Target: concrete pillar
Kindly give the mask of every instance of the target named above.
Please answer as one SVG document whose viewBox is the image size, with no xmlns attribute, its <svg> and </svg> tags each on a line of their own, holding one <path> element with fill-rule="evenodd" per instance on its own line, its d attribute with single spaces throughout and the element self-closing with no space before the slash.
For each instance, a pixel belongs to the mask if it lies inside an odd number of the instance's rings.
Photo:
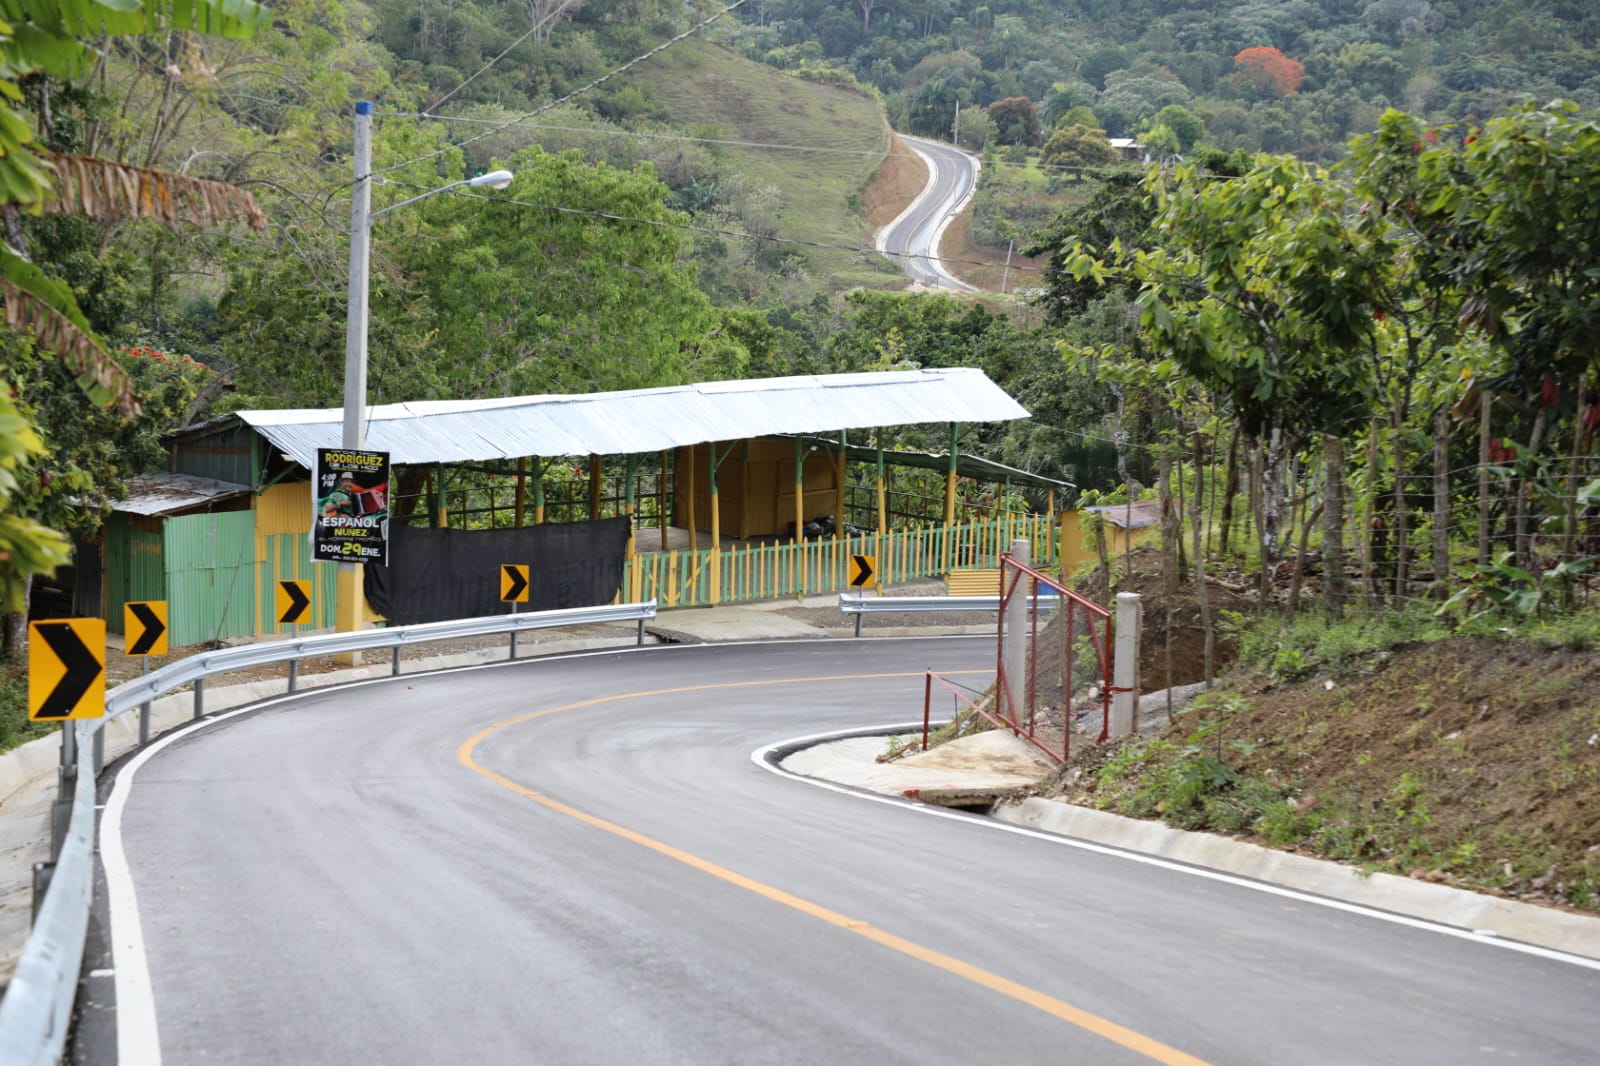
<svg viewBox="0 0 1600 1066">
<path fill-rule="evenodd" d="M 1114 737 L 1127 735 L 1138 730 L 1139 669 L 1138 662 L 1142 623 L 1142 608 L 1139 593 L 1120 592 L 1117 596 L 1116 607 L 1110 735 Z"/>
<path fill-rule="evenodd" d="M 1024 578 L 1015 582 L 1016 590 L 1007 604 L 1004 622 L 1004 643 L 1002 655 L 1012 700 L 1005 710 L 1007 716 L 1014 724 L 1021 725 L 1026 709 L 1027 688 L 1029 580 Z M 1030 543 L 1025 538 L 1011 541 L 1010 552 L 1012 559 L 1023 565 L 1030 564 Z M 1010 587 L 1012 583 L 1008 568 L 1002 567 L 1001 578 L 1003 589 Z"/>
</svg>

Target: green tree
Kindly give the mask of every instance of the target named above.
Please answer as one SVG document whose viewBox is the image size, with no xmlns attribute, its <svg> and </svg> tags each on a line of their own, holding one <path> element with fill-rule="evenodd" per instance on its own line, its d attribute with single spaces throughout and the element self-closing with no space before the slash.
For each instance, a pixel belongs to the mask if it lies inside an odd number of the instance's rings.
<svg viewBox="0 0 1600 1066">
<path fill-rule="evenodd" d="M 1139 283 L 1140 324 L 1153 354 L 1177 366 L 1207 392 L 1223 399 L 1262 452 L 1260 534 L 1264 575 L 1279 560 L 1286 494 L 1286 461 L 1311 434 L 1339 426 L 1367 393 L 1363 364 L 1350 357 L 1330 334 L 1329 323 L 1296 311 L 1298 270 L 1305 267 L 1305 257 L 1292 258 L 1294 246 L 1322 247 L 1321 220 L 1328 216 L 1328 185 L 1291 158 L 1269 159 L 1240 179 L 1221 181 L 1185 166 L 1170 180 L 1157 173 L 1149 179 L 1159 207 L 1150 229 L 1162 235 L 1161 246 L 1152 250 L 1115 248 L 1112 267 L 1081 250 L 1066 263 L 1079 278 L 1103 278 L 1123 270 Z"/>
<path fill-rule="evenodd" d="M 1120 161 L 1120 157 L 1103 131 L 1077 124 L 1058 126 L 1041 150 L 1039 161 L 1042 166 L 1070 168 L 1073 177 L 1081 180 L 1081 170 L 1112 166 Z"/>
<path fill-rule="evenodd" d="M 1040 130 L 1039 119 L 1031 101 L 1024 97 L 1008 97 L 989 104 L 988 113 L 995 126 L 997 142 L 1004 145 L 1022 144 L 1031 146 L 1039 144 Z"/>
<path fill-rule="evenodd" d="M 1528 106 L 1487 122 L 1481 129 L 1426 129 L 1416 119 L 1393 111 L 1384 115 L 1378 131 L 1354 144 L 1362 186 L 1381 212 L 1410 233 L 1419 267 L 1435 276 L 1437 288 L 1454 287 L 1468 294 L 1461 308 L 1462 321 L 1491 339 L 1507 358 L 1490 387 L 1531 396 L 1541 393 L 1547 377 L 1566 390 L 1600 369 L 1600 278 L 1591 267 L 1600 260 L 1600 122 L 1568 101 L 1543 107 Z"/>
<path fill-rule="evenodd" d="M 746 357 L 696 283 L 693 266 L 683 261 L 682 215 L 666 207 L 669 193 L 647 163 L 629 171 L 585 163 L 576 151 L 550 157 L 535 147 L 506 162 L 518 177 L 495 203 L 443 194 L 378 219 L 374 228 L 370 347 L 371 386 L 375 402 L 625 389 L 740 375 Z M 301 265 L 287 259 L 241 276 L 222 304 L 225 339 L 243 394 L 276 405 L 328 401 L 341 394 L 338 353 L 343 351 L 342 293 L 306 283 Z"/>
<path fill-rule="evenodd" d="M 59 4 L 14 6 L 0 25 L 0 91 L 8 101 L 0 115 L 0 205 L 33 213 L 50 211 L 110 222 L 149 217 L 172 226 L 187 222 L 214 223 L 242 219 L 263 230 L 266 224 L 249 195 L 220 182 L 198 180 L 86 156 L 51 153 L 38 136 L 36 122 L 45 115 L 28 113 L 27 100 L 46 101 L 51 82 L 81 80 L 93 69 L 98 54 L 88 38 L 163 33 L 195 33 L 239 38 L 255 33 L 266 13 L 251 0 L 174 0 L 169 4 L 142 6 L 86 0 L 65 0 Z M 139 404 L 128 377 L 92 330 L 70 289 L 30 260 L 25 249 L 15 246 L 16 229 L 8 226 L 5 246 L 0 249 L 0 288 L 6 329 L 24 333 L 66 365 L 76 382 L 98 405 L 115 405 L 126 417 L 138 414 Z M 18 477 L 30 457 L 42 454 L 44 445 L 16 394 L 0 393 L 0 418 L 16 435 L 0 459 L 9 483 L 0 487 L 0 611 L 8 612 L 4 638 L 6 655 L 18 655 L 28 587 L 34 575 L 49 572 L 65 550 L 65 539 L 31 515 L 21 515 Z M 28 96 L 18 83 L 31 76 L 40 95 Z"/>
<path fill-rule="evenodd" d="M 1172 104 L 1161 109 L 1155 117 L 1155 125 L 1169 129 L 1176 138 L 1178 152 L 1189 153 L 1205 134 L 1205 128 L 1203 120 L 1182 105 Z"/>
</svg>

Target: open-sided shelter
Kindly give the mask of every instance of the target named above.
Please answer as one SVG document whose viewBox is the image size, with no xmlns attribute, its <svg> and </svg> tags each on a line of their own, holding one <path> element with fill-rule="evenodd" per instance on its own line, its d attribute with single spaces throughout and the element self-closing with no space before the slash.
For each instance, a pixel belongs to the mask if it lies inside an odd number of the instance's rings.
<svg viewBox="0 0 1600 1066">
<path fill-rule="evenodd" d="M 366 448 L 388 452 L 402 484 L 411 485 L 418 526 L 530 527 L 545 524 L 544 486 L 553 470 L 569 471 L 574 456 L 589 468 L 591 520 L 601 519 L 597 484 L 603 466 L 621 472 L 620 514 L 631 533 L 642 509 L 635 487 L 647 476 L 656 491 L 651 518 L 664 534 L 669 524 L 712 533 L 709 551 L 719 553 L 725 536 L 803 541 L 805 529 L 827 516 L 844 531 L 846 463 L 877 461 L 878 535 L 890 533 L 883 501 L 883 469 L 894 453 L 849 441 L 848 432 L 927 423 L 947 426 L 953 444 L 960 426 L 1026 417 L 1027 411 L 977 369 L 942 369 L 717 382 L 608 393 L 419 402 L 374 406 L 366 414 Z M 175 642 L 191 629 L 229 635 L 270 631 L 270 589 L 279 577 L 311 578 L 319 626 L 330 623 L 333 582 L 305 559 L 311 508 L 309 476 L 318 449 L 340 446 L 342 412 L 330 409 L 238 411 L 169 437 L 170 472 L 251 487 L 257 499 L 253 576 L 232 582 L 255 596 L 232 620 L 200 619 L 193 628 L 173 621 Z M 952 448 L 945 456 L 919 455 L 914 462 L 941 467 L 945 485 L 944 525 L 954 523 L 957 479 L 965 474 L 1056 488 L 1066 484 L 988 463 Z M 504 479 L 508 501 L 454 516 L 444 502 L 450 477 Z M 682 565 L 698 575 L 679 592 L 680 602 L 715 601 L 744 593 L 719 579 L 722 566 L 686 558 Z M 637 546 L 628 539 L 621 559 L 583 559 L 589 567 L 612 567 L 621 596 L 660 593 L 662 577 L 625 572 Z M 803 591 L 827 588 L 843 567 L 817 558 L 791 566 Z M 490 573 L 508 559 L 476 557 L 459 561 Z M 532 560 L 551 572 L 578 565 L 572 558 Z M 412 537 L 412 551 L 442 551 Z M 937 560 L 923 559 L 917 566 L 936 573 Z M 777 580 L 756 586 L 779 595 Z M 960 553 L 948 544 L 940 554 L 952 559 Z"/>
</svg>

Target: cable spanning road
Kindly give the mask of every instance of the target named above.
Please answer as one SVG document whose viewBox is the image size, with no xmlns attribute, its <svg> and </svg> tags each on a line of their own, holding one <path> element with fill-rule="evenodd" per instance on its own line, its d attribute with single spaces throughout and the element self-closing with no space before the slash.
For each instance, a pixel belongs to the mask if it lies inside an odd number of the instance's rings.
<svg viewBox="0 0 1600 1066">
<path fill-rule="evenodd" d="M 1600 967 L 1279 891 L 774 773 L 751 753 L 794 737 L 918 718 L 926 667 L 980 687 L 991 677 L 992 637 L 671 647 L 544 660 L 325 691 L 225 718 L 155 749 L 121 771 L 101 830 L 115 955 L 90 982 L 115 983 L 118 1009 L 85 1012 L 76 1061 L 112 1061 L 106 1021 L 118 1022 L 123 1063 L 242 1063 L 814 1064 L 1137 1063 L 1317 1064 L 1526 1062 L 1589 1065 L 1600 1042 Z"/>
<path fill-rule="evenodd" d="M 970 291 L 975 288 L 956 277 L 945 268 L 939 254 L 940 243 L 947 227 L 965 208 L 975 192 L 979 170 L 979 159 L 954 147 L 937 142 L 901 135 L 900 142 L 912 149 L 928 165 L 929 175 L 925 188 L 901 214 L 880 231 L 876 242 L 879 251 L 893 256 L 913 281 L 936 288 Z"/>
</svg>

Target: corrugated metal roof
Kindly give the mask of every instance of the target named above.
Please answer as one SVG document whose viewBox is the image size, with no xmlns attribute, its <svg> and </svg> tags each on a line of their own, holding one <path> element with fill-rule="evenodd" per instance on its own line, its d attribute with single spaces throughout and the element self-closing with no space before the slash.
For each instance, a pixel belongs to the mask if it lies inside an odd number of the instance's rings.
<svg viewBox="0 0 1600 1066">
<path fill-rule="evenodd" d="M 1085 512 L 1102 515 L 1115 526 L 1134 530 L 1146 528 L 1159 524 L 1161 517 L 1160 502 L 1156 500 L 1134 501 L 1131 505 L 1126 503 L 1081 508 Z"/>
<path fill-rule="evenodd" d="M 205 505 L 216 500 L 251 493 L 249 486 L 190 475 L 158 472 L 138 475 L 127 480 L 128 498 L 112 504 L 113 511 L 149 516 L 164 515 Z"/>
<path fill-rule="evenodd" d="M 430 401 L 374 406 L 368 411 L 366 447 L 390 453 L 391 463 L 408 464 L 600 454 L 619 455 L 655 452 L 687 445 L 779 434 L 822 433 L 844 429 L 949 422 L 996 422 L 1028 417 L 1027 411 L 978 369 L 958 368 L 742 380 L 583 395 L 549 395 L 464 401 Z M 249 410 L 235 413 L 291 459 L 311 469 L 317 448 L 340 447 L 343 411 L 335 409 Z"/>
<path fill-rule="evenodd" d="M 957 452 L 957 472 L 959 476 L 981 481 L 1002 482 L 1009 480 L 1018 485 L 1048 488 L 1075 488 L 1074 483 L 1033 473 L 973 454 Z M 886 464 L 944 471 L 948 469 L 949 455 L 944 454 L 884 449 Z M 846 451 L 847 458 L 865 462 L 874 461 L 878 452 L 874 447 L 862 445 L 849 445 Z M 835 449 L 838 441 L 819 437 L 795 435 L 807 445 Z"/>
</svg>

